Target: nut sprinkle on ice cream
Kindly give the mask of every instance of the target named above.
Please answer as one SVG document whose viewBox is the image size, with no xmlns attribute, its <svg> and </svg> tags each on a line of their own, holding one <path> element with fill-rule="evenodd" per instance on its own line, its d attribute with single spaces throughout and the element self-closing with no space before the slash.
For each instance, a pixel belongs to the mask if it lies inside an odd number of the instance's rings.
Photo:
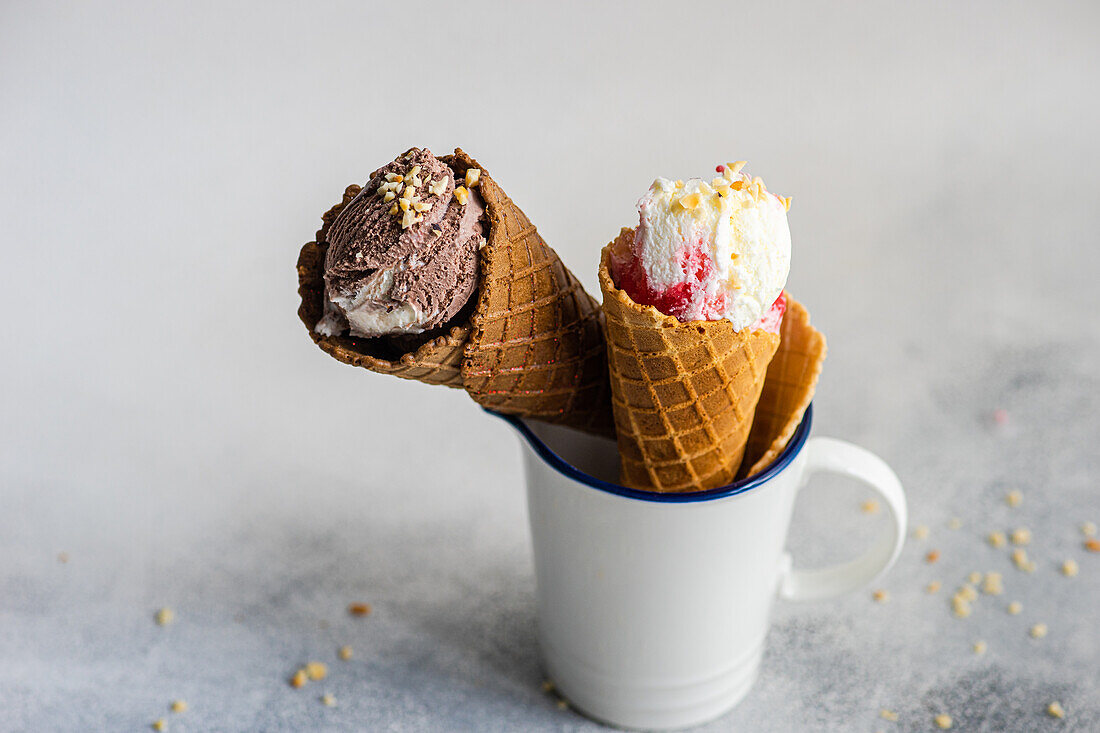
<svg viewBox="0 0 1100 733">
<path fill-rule="evenodd" d="M 478 252 L 485 240 L 485 211 L 480 197 L 474 189 L 481 171 L 470 169 L 459 185 L 452 169 L 426 149 L 414 148 L 374 173 L 362 191 L 344 208 L 329 230 L 324 272 L 325 289 L 324 316 L 315 326 L 317 332 L 328 337 L 345 332 L 364 337 L 400 334 L 416 334 L 442 326 L 462 309 L 476 290 L 478 279 Z"/>
</svg>

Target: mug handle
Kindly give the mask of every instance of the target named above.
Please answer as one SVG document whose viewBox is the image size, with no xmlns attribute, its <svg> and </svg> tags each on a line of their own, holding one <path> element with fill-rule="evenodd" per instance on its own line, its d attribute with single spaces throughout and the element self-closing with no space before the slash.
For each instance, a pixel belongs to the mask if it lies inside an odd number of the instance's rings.
<svg viewBox="0 0 1100 733">
<path fill-rule="evenodd" d="M 907 503 L 900 481 L 887 464 L 871 452 L 847 442 L 830 438 L 816 437 L 809 440 L 805 448 L 806 462 L 799 486 L 800 491 L 814 473 L 825 472 L 834 473 L 858 479 L 876 491 L 889 507 L 893 521 L 890 533 L 881 539 L 861 556 L 847 562 L 819 569 L 799 570 L 792 567 L 791 556 L 785 552 L 782 563 L 779 593 L 782 598 L 793 600 L 816 600 L 847 594 L 868 584 L 891 567 L 899 555 L 904 543 L 907 521 Z"/>
</svg>

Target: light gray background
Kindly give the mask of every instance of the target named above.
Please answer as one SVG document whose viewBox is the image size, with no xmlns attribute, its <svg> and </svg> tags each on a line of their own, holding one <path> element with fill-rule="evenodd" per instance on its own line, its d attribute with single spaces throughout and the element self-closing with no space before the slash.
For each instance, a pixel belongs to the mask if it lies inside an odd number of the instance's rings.
<svg viewBox="0 0 1100 733">
<path fill-rule="evenodd" d="M 914 523 L 932 527 L 929 540 L 912 541 L 884 584 L 892 600 L 879 606 L 865 593 L 829 603 L 778 606 L 760 683 L 742 705 L 707 730 L 929 730 L 933 713 L 952 713 L 958 730 L 1095 730 L 1100 728 L 1100 557 L 1081 550 L 1080 520 L 1098 521 L 1100 194 L 1099 12 L 1095 3 L 943 2 L 939 3 L 445 4 L 346 2 L 308 11 L 283 3 L 4 4 L 0 10 L 0 214 L 3 248 L 0 475 L 0 730 L 140 730 L 182 696 L 192 710 L 169 721 L 177 730 L 596 730 L 543 692 L 534 638 L 533 587 L 517 440 L 461 393 L 374 375 L 339 364 L 312 346 L 296 316 L 296 252 L 343 189 L 409 146 L 464 147 L 486 165 L 593 293 L 599 248 L 634 217 L 633 203 L 655 176 L 703 176 L 718 162 L 746 158 L 774 191 L 793 196 L 794 263 L 789 284 L 829 339 L 830 353 L 818 392 L 816 433 L 857 441 L 887 458 L 907 486 Z M 884 519 L 859 514 L 860 491 L 836 482 L 804 497 L 791 544 L 810 563 L 854 554 Z M 1004 572 L 1007 595 L 982 598 L 966 622 L 949 616 L 949 593 L 971 570 Z M 980 539 L 990 529 L 1030 526 L 1038 571 L 1026 576 Z M 293 692 L 284 680 L 308 658 L 330 663 L 330 679 Z M 375 605 L 369 619 L 348 619 L 343 608 L 356 599 Z M 177 623 L 159 629 L 151 616 L 163 604 L 176 609 Z M 1069 556 L 1081 563 L 1081 576 L 1066 580 L 1056 569 Z M 1010 510 L 1000 499 L 1012 487 L 1024 491 L 1024 506 Z M 1061 723 L 1042 714 L 1053 698 L 1069 711 Z M 1034 642 L 1025 629 L 1044 620 L 1051 635 Z M 336 647 L 354 645 L 354 662 L 336 662 Z M 878 719 L 881 707 L 900 711 L 898 724 Z M 938 597 L 921 591 L 932 578 L 945 583 Z M 1025 603 L 1017 618 L 1002 610 L 1011 598 Z M 990 645 L 983 658 L 968 651 L 979 637 Z M 931 567 L 920 560 L 934 546 L 943 558 Z M 316 701 L 325 690 L 339 699 L 334 709 Z M 993 410 L 1007 410 L 1008 425 L 992 425 Z"/>
</svg>

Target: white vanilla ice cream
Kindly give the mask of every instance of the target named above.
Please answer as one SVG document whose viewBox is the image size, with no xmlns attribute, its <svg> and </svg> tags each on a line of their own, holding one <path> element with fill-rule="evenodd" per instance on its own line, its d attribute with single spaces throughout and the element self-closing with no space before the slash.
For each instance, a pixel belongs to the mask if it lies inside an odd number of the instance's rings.
<svg viewBox="0 0 1100 733">
<path fill-rule="evenodd" d="M 640 304 L 652 306 L 683 321 L 728 319 L 737 330 L 756 326 L 772 307 L 784 288 L 790 267 L 791 239 L 786 216 L 790 201 L 768 192 L 759 178 L 753 179 L 741 172 L 743 162 L 720 166 L 722 175 L 709 182 L 699 179 L 676 181 L 658 178 L 638 203 L 640 219 L 633 242 L 612 252 L 612 273 L 618 285 Z"/>
</svg>

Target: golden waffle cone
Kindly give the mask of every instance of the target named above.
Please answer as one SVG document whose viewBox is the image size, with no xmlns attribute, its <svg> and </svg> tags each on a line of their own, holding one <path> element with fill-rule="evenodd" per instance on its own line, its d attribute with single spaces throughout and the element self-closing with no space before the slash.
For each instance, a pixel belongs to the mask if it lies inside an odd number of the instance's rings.
<svg viewBox="0 0 1100 733">
<path fill-rule="evenodd" d="M 722 486 L 735 481 L 768 367 L 781 337 L 761 330 L 736 332 L 728 320 L 683 323 L 648 306 L 639 305 L 613 283 L 609 271 L 611 244 L 604 248 L 599 274 L 603 297 L 612 399 L 621 463 L 621 482 L 636 489 L 664 492 L 698 491 Z M 634 237 L 634 230 L 624 228 L 618 237 Z"/>
<path fill-rule="evenodd" d="M 408 353 L 393 353 L 395 340 L 320 336 L 313 329 L 323 313 L 323 266 L 327 229 L 344 205 L 360 191 L 358 186 L 349 187 L 342 203 L 326 214 L 316 242 L 303 247 L 298 263 L 301 303 L 299 314 L 317 345 L 339 360 L 379 372 L 431 383 L 465 388 L 477 403 L 499 412 L 558 423 L 609 436 L 613 428 L 602 326 L 602 310 L 544 241 L 526 216 L 476 161 L 458 148 L 452 156 L 442 156 L 460 179 L 468 168 L 480 168 L 478 190 L 485 203 L 488 222 L 487 244 L 481 250 L 478 293 L 470 317 L 443 335 Z"/>
<path fill-rule="evenodd" d="M 478 300 L 471 319 L 472 331 L 466 346 L 463 375 L 468 393 L 481 405 L 499 412 L 561 423 L 599 434 L 612 435 L 613 425 L 603 332 L 603 315 L 600 307 L 537 232 L 536 228 L 479 164 L 459 149 L 448 163 L 461 175 L 469 167 L 482 169 L 478 187 L 489 219 L 489 233 L 482 253 Z"/>
<path fill-rule="evenodd" d="M 810 324 L 809 312 L 788 294 L 786 311 L 780 330 L 780 344 L 769 366 L 745 452 L 741 476 L 752 476 L 770 465 L 784 449 L 802 420 L 805 411 L 812 399 L 826 353 L 826 338 Z"/>
</svg>

